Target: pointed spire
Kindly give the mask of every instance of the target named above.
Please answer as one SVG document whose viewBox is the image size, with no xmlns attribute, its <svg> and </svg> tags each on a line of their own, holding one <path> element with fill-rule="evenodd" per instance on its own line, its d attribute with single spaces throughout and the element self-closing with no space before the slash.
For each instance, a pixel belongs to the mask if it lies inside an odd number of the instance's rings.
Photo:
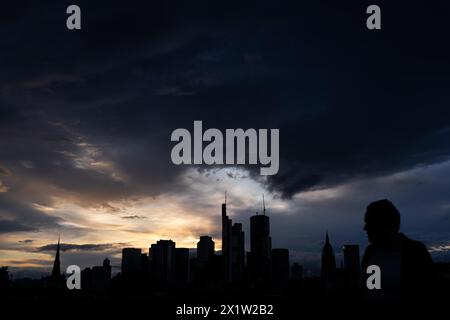
<svg viewBox="0 0 450 320">
<path fill-rule="evenodd" d="M 336 262 L 334 252 L 332 247 L 330 243 L 329 235 L 327 229 L 326 234 L 325 243 L 322 250 L 321 267 L 321 277 L 326 280 L 331 280 L 334 276 L 336 268 Z"/>
<path fill-rule="evenodd" d="M 52 277 L 55 278 L 55 279 L 60 277 L 60 233 L 58 237 L 58 241 L 57 248 L 55 258 L 52 271 Z"/>
<path fill-rule="evenodd" d="M 227 191 L 225 191 L 225 202 L 224 202 L 226 205 L 227 201 Z"/>
</svg>

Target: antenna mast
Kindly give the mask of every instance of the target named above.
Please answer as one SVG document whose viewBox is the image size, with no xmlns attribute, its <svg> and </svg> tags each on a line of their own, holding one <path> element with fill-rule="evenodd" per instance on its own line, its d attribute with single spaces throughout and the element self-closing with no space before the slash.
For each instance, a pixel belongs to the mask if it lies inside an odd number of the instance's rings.
<svg viewBox="0 0 450 320">
<path fill-rule="evenodd" d="M 266 215 L 266 210 L 265 205 L 264 194 L 262 194 L 263 204 L 263 215 Z"/>
</svg>

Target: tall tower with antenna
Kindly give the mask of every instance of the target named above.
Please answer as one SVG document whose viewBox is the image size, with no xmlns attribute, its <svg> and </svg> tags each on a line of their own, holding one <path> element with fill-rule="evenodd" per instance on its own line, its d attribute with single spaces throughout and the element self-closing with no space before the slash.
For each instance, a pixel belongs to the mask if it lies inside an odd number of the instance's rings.
<svg viewBox="0 0 450 320">
<path fill-rule="evenodd" d="M 265 216 L 266 215 L 266 211 L 265 204 L 264 194 L 262 194 L 263 206 L 263 215 Z"/>
<path fill-rule="evenodd" d="M 270 223 L 270 218 L 266 215 L 265 200 L 263 194 L 263 215 L 256 214 L 250 218 L 250 251 L 248 257 L 249 275 L 252 281 L 255 282 L 263 283 L 269 280 L 271 275 L 271 250 Z"/>
<path fill-rule="evenodd" d="M 222 203 L 222 252 L 223 274 L 223 280 L 226 282 L 230 282 L 232 277 L 232 221 L 227 215 L 227 194 L 225 191 L 224 203 Z"/>
</svg>

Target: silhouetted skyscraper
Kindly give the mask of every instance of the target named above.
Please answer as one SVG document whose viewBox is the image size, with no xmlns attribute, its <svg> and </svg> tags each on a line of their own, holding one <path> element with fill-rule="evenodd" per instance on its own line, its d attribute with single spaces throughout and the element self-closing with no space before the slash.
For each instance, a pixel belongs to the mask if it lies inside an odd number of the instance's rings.
<svg viewBox="0 0 450 320">
<path fill-rule="evenodd" d="M 107 292 L 110 287 L 111 277 L 111 268 L 110 261 L 107 257 L 103 262 L 102 266 L 95 266 L 91 268 L 85 268 L 81 273 L 81 288 L 85 291 L 98 293 L 103 294 Z"/>
<path fill-rule="evenodd" d="M 265 258 L 270 258 L 271 245 L 270 228 L 270 224 L 269 217 L 264 215 L 255 215 L 250 218 L 250 231 L 251 235 L 250 244 L 251 249 L 250 251 L 258 256 Z"/>
<path fill-rule="evenodd" d="M 197 244 L 197 258 L 200 263 L 211 263 L 213 259 L 215 250 L 215 244 L 211 237 L 209 236 L 202 236 L 201 235 L 200 240 Z"/>
<path fill-rule="evenodd" d="M 289 249 L 272 249 L 272 254 L 271 258 L 272 262 L 272 278 L 274 285 L 279 287 L 286 285 L 289 280 L 290 270 L 289 253 Z"/>
<path fill-rule="evenodd" d="M 56 280 L 59 280 L 61 275 L 60 268 L 60 237 L 59 235 L 57 246 L 55 258 L 52 270 L 52 278 Z"/>
<path fill-rule="evenodd" d="M 248 264 L 249 268 L 250 278 L 255 281 L 267 281 L 270 279 L 271 259 L 271 248 L 270 225 L 269 217 L 265 215 L 265 204 L 263 210 L 263 215 L 255 215 L 250 218 L 250 250 Z"/>
<path fill-rule="evenodd" d="M 226 192 L 225 194 L 225 201 L 222 205 L 222 254 L 223 274 L 223 278 L 225 282 L 230 282 L 232 278 L 232 252 L 231 254 L 232 246 L 231 240 L 232 238 L 232 220 L 227 216 L 226 203 Z"/>
<path fill-rule="evenodd" d="M 141 253 L 141 260 L 142 276 L 147 277 L 149 276 L 150 270 L 150 260 L 149 256 L 145 253 Z"/>
<path fill-rule="evenodd" d="M 142 272 L 142 268 L 141 249 L 135 248 L 124 248 L 122 251 L 122 263 L 121 267 L 122 275 L 126 276 L 129 275 L 137 275 L 141 273 Z"/>
<path fill-rule="evenodd" d="M 223 281 L 228 282 L 237 282 L 242 281 L 245 264 L 245 244 L 244 233 L 242 230 L 242 225 L 239 223 L 232 224 L 232 220 L 227 216 L 226 205 L 226 192 L 225 195 L 225 203 L 222 204 L 222 258 L 221 256 L 222 264 Z"/>
<path fill-rule="evenodd" d="M 162 285 L 173 284 L 175 280 L 175 243 L 171 240 L 160 240 L 155 244 L 151 245 L 150 253 L 151 257 L 152 269 L 154 275 L 157 282 Z"/>
<path fill-rule="evenodd" d="M 344 257 L 344 269 L 346 273 L 355 277 L 359 277 L 361 269 L 360 264 L 359 246 L 357 245 L 344 245 L 343 251 Z"/>
<path fill-rule="evenodd" d="M 189 278 L 189 249 L 187 248 L 176 248 L 175 251 L 175 279 L 177 284 L 185 284 L 188 282 Z"/>
<path fill-rule="evenodd" d="M 105 271 L 107 279 L 111 279 L 111 269 L 110 260 L 107 258 L 106 257 L 103 261 L 103 267 Z"/>
<path fill-rule="evenodd" d="M 110 278 L 108 278 L 107 272 L 104 268 L 103 266 L 94 266 L 92 269 L 92 289 L 96 292 L 100 293 L 104 293 L 108 290 L 110 283 Z"/>
<path fill-rule="evenodd" d="M 326 236 L 325 243 L 322 250 L 321 267 L 321 277 L 325 280 L 331 280 L 334 278 L 336 270 L 336 264 L 334 252 L 329 240 L 328 232 L 327 231 Z"/>
<path fill-rule="evenodd" d="M 244 233 L 242 230 L 242 224 L 238 223 L 234 223 L 232 227 L 232 242 L 231 240 L 232 245 L 231 249 L 232 263 L 232 282 L 238 282 L 242 281 L 243 277 L 244 270 L 245 264 L 245 240 Z"/>
<path fill-rule="evenodd" d="M 92 289 L 92 272 L 91 268 L 87 267 L 81 271 L 81 289 L 84 291 L 90 292 Z"/>
<path fill-rule="evenodd" d="M 217 263 L 217 257 L 214 252 L 215 244 L 210 236 L 201 236 L 200 240 L 197 244 L 197 257 L 191 261 L 192 272 L 191 273 L 193 282 L 201 286 L 210 286 L 214 284 L 218 279 L 223 278 L 224 274 L 220 272 L 223 265 Z"/>
</svg>

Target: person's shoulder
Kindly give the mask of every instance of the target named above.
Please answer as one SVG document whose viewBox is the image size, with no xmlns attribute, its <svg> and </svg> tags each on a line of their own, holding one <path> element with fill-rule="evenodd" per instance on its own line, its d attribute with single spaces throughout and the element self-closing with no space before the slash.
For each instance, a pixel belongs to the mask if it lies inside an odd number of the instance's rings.
<svg viewBox="0 0 450 320">
<path fill-rule="evenodd" d="M 413 240 L 409 238 L 402 234 L 402 244 L 405 250 L 417 256 L 417 255 L 429 258 L 429 253 L 427 247 L 422 242 L 415 240 Z"/>
<path fill-rule="evenodd" d="M 427 251 L 427 249 L 425 245 L 422 242 L 415 240 L 409 238 L 403 234 L 399 234 L 401 235 L 402 243 L 408 247 L 418 250 L 423 250 Z"/>
</svg>

